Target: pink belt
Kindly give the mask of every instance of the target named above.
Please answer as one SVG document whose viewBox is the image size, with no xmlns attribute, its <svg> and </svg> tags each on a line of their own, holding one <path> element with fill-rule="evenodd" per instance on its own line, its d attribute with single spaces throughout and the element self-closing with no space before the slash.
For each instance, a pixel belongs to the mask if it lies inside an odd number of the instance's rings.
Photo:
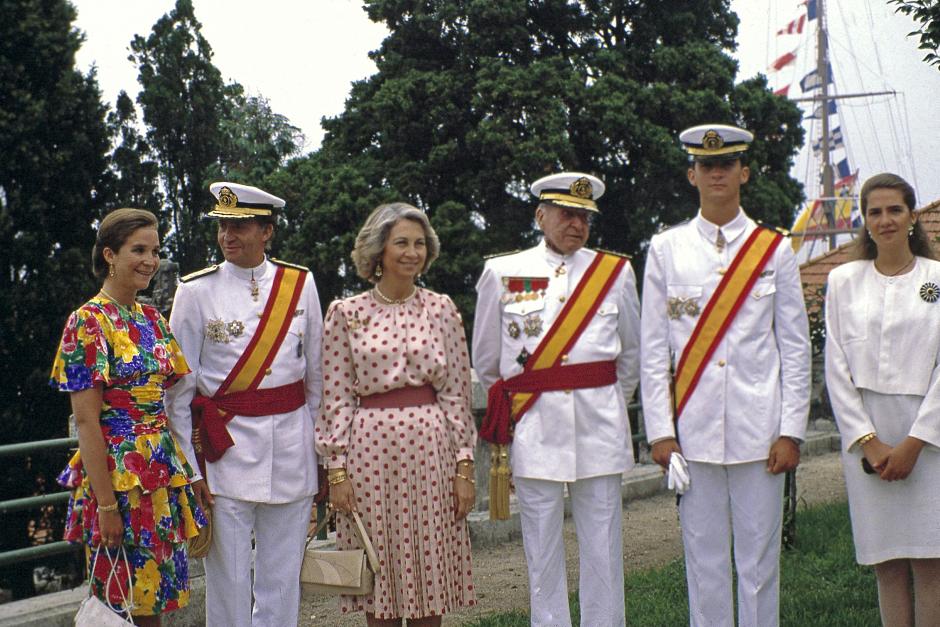
<svg viewBox="0 0 940 627">
<path fill-rule="evenodd" d="M 408 386 L 391 390 L 387 392 L 359 397 L 359 407 L 374 409 L 387 409 L 413 407 L 437 403 L 436 393 L 432 385 L 427 384 L 422 386 Z"/>
</svg>

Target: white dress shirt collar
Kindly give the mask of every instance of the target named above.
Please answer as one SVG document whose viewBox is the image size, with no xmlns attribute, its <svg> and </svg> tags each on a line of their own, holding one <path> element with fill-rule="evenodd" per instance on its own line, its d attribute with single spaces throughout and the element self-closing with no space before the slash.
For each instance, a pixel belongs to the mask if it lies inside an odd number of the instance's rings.
<svg viewBox="0 0 940 627">
<path fill-rule="evenodd" d="M 229 262 L 222 262 L 221 269 L 240 280 L 249 281 L 253 278 L 257 281 L 261 280 L 265 275 L 269 266 L 266 256 L 261 264 L 252 268 L 244 268 Z"/>
<path fill-rule="evenodd" d="M 733 241 L 744 232 L 748 224 L 748 218 L 740 206 L 737 215 L 730 221 L 720 227 L 714 224 L 703 217 L 700 209 L 695 219 L 696 225 L 699 231 L 705 239 L 711 243 L 715 243 L 720 228 L 724 236 L 725 240 L 729 243 Z"/>
</svg>

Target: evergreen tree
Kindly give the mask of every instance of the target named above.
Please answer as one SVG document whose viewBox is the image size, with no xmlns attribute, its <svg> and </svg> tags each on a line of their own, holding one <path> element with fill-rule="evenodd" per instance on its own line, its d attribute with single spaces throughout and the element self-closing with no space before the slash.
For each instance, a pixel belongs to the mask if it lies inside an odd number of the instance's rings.
<svg viewBox="0 0 940 627">
<path fill-rule="evenodd" d="M 686 180 L 687 159 L 676 138 L 682 128 L 708 122 L 737 124 L 752 130 L 757 138 L 749 157 L 753 175 L 742 200 L 752 216 L 787 225 L 801 198 L 800 186 L 787 175 L 802 134 L 798 107 L 772 95 L 762 77 L 735 85 L 736 62 L 731 58 L 738 21 L 726 0 L 368 0 L 365 5 L 371 19 L 385 23 L 391 33 L 372 55 L 379 72 L 354 85 L 343 114 L 323 121 L 326 135 L 320 152 L 290 166 L 289 195 L 305 211 L 290 249 L 317 269 L 319 278 L 338 275 L 336 284 L 326 283 L 325 298 L 362 287 L 347 262 L 351 239 L 367 213 L 381 198 L 405 199 L 427 210 L 442 235 L 442 259 L 426 279 L 434 288 L 453 294 L 466 315 L 474 298 L 472 289 L 485 253 L 515 249 L 537 241 L 533 226 L 534 200 L 526 191 L 531 180 L 566 168 L 594 173 L 605 181 L 608 191 L 600 201 L 602 211 L 591 244 L 638 255 L 634 265 L 642 265 L 643 246 L 657 229 L 692 216 L 698 199 Z"/>
<path fill-rule="evenodd" d="M 122 90 L 117 97 L 114 110 L 109 113 L 107 118 L 111 133 L 116 143 L 110 157 L 112 182 L 111 187 L 111 204 L 115 207 L 133 207 L 147 209 L 162 217 L 163 196 L 159 190 L 159 166 L 153 159 L 153 153 L 147 141 L 140 134 L 133 100 Z M 166 233 L 168 225 L 165 219 L 161 220 L 160 233 Z"/>
<path fill-rule="evenodd" d="M 66 436 L 69 407 L 67 396 L 51 390 L 47 379 L 66 316 L 97 290 L 89 269 L 93 239 L 92 222 L 101 216 L 109 140 L 104 113 L 94 73 L 83 75 L 74 68 L 74 57 L 82 38 L 72 27 L 76 12 L 66 0 L 0 0 L 0 97 L 0 242 L 0 381 L 0 421 L 4 425 L 0 441 L 4 443 Z M 6 459 L 0 479 L 0 497 L 5 500 L 58 489 L 53 478 L 67 461 L 63 450 L 50 454 Z M 5 550 L 27 546 L 27 523 L 38 511 L 5 514 L 0 549 Z M 12 587 L 17 597 L 32 591 L 31 563 L 22 563 L 0 572 L 3 587 Z"/>
</svg>

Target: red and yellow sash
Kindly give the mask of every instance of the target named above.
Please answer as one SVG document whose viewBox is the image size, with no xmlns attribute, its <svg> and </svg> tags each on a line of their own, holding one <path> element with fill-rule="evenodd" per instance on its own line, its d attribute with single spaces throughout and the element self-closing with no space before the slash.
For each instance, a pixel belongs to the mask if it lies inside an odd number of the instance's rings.
<svg viewBox="0 0 940 627">
<path fill-rule="evenodd" d="M 569 352 L 595 314 L 627 260 L 622 257 L 598 252 L 564 307 L 534 352 L 527 361 L 524 368 L 526 372 L 560 366 L 562 356 Z M 512 399 L 512 417 L 516 423 L 539 397 L 539 393 L 516 393 Z"/>
<path fill-rule="evenodd" d="M 220 458 L 226 449 L 234 444 L 225 426 L 233 416 L 220 405 L 226 405 L 226 395 L 242 404 L 269 405 L 274 401 L 279 411 L 268 411 L 268 407 L 257 407 L 258 412 L 243 410 L 245 415 L 266 415 L 290 410 L 282 407 L 285 394 L 279 394 L 277 399 L 257 398 L 257 402 L 244 398 L 239 393 L 257 390 L 286 336 L 305 282 L 305 271 L 278 265 L 274 278 L 272 288 L 257 328 L 246 349 L 212 398 L 197 396 L 192 403 L 194 435 L 198 434 L 197 456 L 202 457 L 211 462 Z M 289 405 L 298 406 L 295 393 L 289 396 Z M 303 403 L 302 389 L 299 404 Z M 296 388 L 296 383 L 285 387 Z"/>
<path fill-rule="evenodd" d="M 767 263 L 784 237 L 780 234 L 759 226 L 754 230 L 735 257 L 703 311 L 683 351 L 674 376 L 675 419 L 677 420 L 696 387 L 707 363 L 721 341 Z"/>
</svg>

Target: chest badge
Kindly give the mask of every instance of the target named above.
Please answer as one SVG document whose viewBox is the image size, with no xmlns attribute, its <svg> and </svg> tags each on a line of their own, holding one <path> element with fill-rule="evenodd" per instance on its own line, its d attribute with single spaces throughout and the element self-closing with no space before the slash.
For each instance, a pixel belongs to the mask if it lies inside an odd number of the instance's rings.
<svg viewBox="0 0 940 627">
<path fill-rule="evenodd" d="M 524 367 L 531 355 L 524 347 L 523 348 L 517 357 L 516 361 L 519 365 Z"/>
<path fill-rule="evenodd" d="M 937 284 L 928 281 L 921 286 L 919 293 L 921 298 L 926 302 L 933 303 L 940 299 L 940 288 Z"/>
<path fill-rule="evenodd" d="M 507 333 L 512 339 L 516 339 L 520 336 L 521 332 L 519 324 L 515 321 L 511 321 L 507 327 Z"/>
<path fill-rule="evenodd" d="M 232 337 L 238 337 L 242 335 L 244 331 L 245 327 L 243 322 L 236 320 L 230 322 L 226 324 L 226 330 L 228 334 Z"/>
<path fill-rule="evenodd" d="M 232 321 L 227 323 L 221 319 L 211 319 L 206 324 L 205 331 L 205 335 L 211 342 L 228 344 L 233 338 L 241 336 L 244 332 L 244 323 L 240 321 Z"/>
<path fill-rule="evenodd" d="M 350 330 L 356 331 L 359 329 L 368 325 L 370 321 L 371 317 L 369 316 L 364 316 L 360 318 L 358 311 L 355 311 L 353 315 L 352 319 L 347 320 L 347 325 Z"/>
<path fill-rule="evenodd" d="M 670 297 L 667 301 L 667 316 L 674 321 L 680 319 L 683 315 L 687 315 L 693 318 L 698 317 L 700 313 L 700 306 L 697 298 L 693 297 L 688 298 L 676 297 Z"/>
<path fill-rule="evenodd" d="M 524 332 L 527 337 L 536 337 L 542 334 L 543 326 L 543 322 L 541 317 L 537 314 L 532 314 L 524 319 L 523 324 L 523 328 Z"/>
</svg>

